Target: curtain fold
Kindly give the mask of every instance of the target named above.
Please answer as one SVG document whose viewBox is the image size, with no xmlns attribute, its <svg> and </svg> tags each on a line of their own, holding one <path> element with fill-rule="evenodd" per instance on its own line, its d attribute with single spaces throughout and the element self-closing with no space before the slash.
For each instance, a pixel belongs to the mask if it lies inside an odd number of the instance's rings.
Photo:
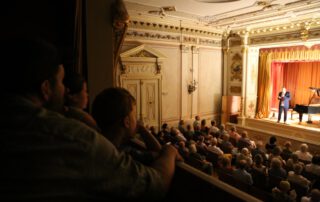
<svg viewBox="0 0 320 202">
<path fill-rule="evenodd" d="M 259 57 L 259 67 L 258 82 L 258 86 L 257 107 L 257 112 L 256 117 L 259 118 L 268 117 L 269 111 L 269 106 L 271 91 L 270 92 L 271 86 L 271 78 L 270 73 L 271 75 L 271 69 L 270 67 L 272 60 L 271 61 L 272 56 L 272 52 L 271 54 L 267 53 L 261 53 Z"/>
</svg>

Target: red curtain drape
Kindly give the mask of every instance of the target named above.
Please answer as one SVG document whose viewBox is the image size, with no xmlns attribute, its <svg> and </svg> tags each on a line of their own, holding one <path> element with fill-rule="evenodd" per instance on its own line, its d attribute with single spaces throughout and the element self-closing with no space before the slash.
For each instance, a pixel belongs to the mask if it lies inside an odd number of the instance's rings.
<svg viewBox="0 0 320 202">
<path fill-rule="evenodd" d="M 277 95 L 281 90 L 284 85 L 291 94 L 291 99 L 290 104 L 292 108 L 297 104 L 301 104 L 308 105 L 310 100 L 314 93 L 308 87 L 313 87 L 320 88 L 320 62 L 286 62 L 288 63 L 280 62 L 273 62 L 271 67 L 272 89 L 272 96 L 271 107 L 277 107 Z"/>
</svg>

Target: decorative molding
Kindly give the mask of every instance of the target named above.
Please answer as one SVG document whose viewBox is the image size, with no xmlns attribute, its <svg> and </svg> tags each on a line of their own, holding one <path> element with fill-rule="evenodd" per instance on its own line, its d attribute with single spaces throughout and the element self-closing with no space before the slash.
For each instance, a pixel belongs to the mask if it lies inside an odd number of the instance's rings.
<svg viewBox="0 0 320 202">
<path fill-rule="evenodd" d="M 221 40 L 217 40 L 209 39 L 199 38 L 199 44 L 201 45 L 216 46 L 221 46 L 222 43 Z"/>
<path fill-rule="evenodd" d="M 152 22 L 144 21 L 140 19 L 134 19 L 129 21 L 129 28 L 145 29 L 148 30 L 162 31 L 182 34 L 180 33 L 191 35 L 199 36 L 216 37 L 220 38 L 222 37 L 222 33 L 210 31 L 208 30 L 191 27 L 184 26 L 180 27 L 179 25 L 174 25 L 166 23 Z"/>
<path fill-rule="evenodd" d="M 174 33 L 166 33 L 152 32 L 140 30 L 128 30 L 126 34 L 127 38 L 136 39 L 141 39 L 155 41 L 165 41 L 173 43 L 179 43 L 190 44 L 206 46 L 217 47 L 221 47 L 221 39 L 217 39 L 199 38 L 199 36 L 182 36 L 182 41 L 179 40 L 181 36 Z"/>
<path fill-rule="evenodd" d="M 157 33 L 144 32 L 144 31 L 129 30 L 128 32 L 127 30 L 127 34 L 126 36 L 130 38 L 137 38 L 151 40 L 163 40 L 173 42 L 180 42 L 180 36 L 178 35 L 163 34 Z"/>
<path fill-rule="evenodd" d="M 180 45 L 180 50 L 181 48 L 182 53 L 186 53 L 190 52 L 191 48 L 190 46 L 186 45 L 182 45 L 184 44 Z"/>
</svg>

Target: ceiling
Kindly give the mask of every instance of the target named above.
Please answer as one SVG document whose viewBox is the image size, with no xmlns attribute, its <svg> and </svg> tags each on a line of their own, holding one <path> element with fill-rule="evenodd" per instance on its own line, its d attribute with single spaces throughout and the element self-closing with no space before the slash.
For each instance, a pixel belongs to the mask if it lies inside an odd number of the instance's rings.
<svg viewBox="0 0 320 202">
<path fill-rule="evenodd" d="M 192 22 L 216 29 L 240 29 L 247 28 L 247 29 L 282 23 L 288 23 L 309 18 L 317 20 L 320 18 L 320 0 L 124 0 L 125 3 L 130 16 L 143 16 L 143 18 L 157 16 L 163 19 L 173 19 Z M 210 2 L 215 2 L 219 1 L 223 3 L 207 3 Z"/>
</svg>

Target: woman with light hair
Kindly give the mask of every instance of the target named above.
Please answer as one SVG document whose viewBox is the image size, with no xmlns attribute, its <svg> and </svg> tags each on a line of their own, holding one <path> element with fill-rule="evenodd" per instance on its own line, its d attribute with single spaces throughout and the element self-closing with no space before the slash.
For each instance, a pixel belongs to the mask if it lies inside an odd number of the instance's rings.
<svg viewBox="0 0 320 202">
<path fill-rule="evenodd" d="M 304 143 L 300 145 L 300 150 L 298 150 L 294 153 L 298 155 L 299 160 L 306 161 L 306 162 L 310 162 L 312 161 L 312 157 L 313 157 L 308 151 L 308 145 Z"/>
</svg>

